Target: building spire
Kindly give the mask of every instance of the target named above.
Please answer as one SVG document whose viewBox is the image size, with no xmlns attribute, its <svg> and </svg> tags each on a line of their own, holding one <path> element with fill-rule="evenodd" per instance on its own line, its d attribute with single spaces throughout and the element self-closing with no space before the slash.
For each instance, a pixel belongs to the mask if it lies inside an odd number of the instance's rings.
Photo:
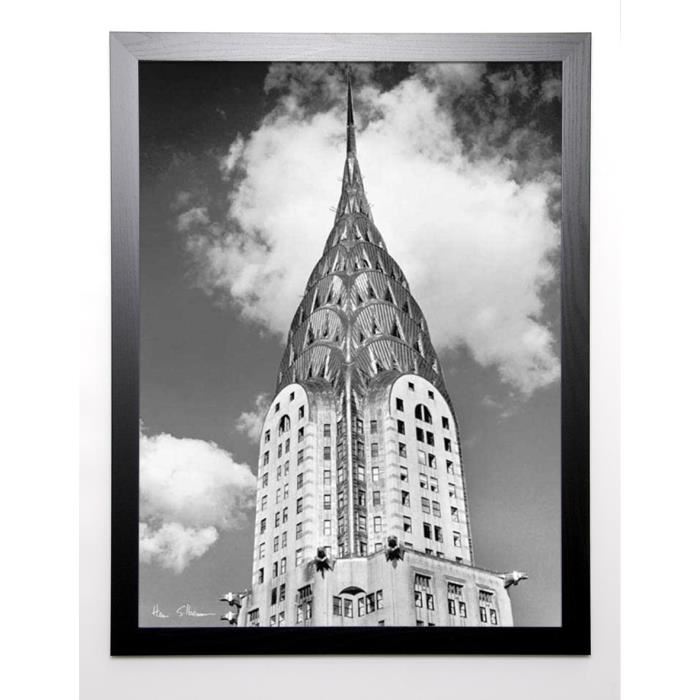
<svg viewBox="0 0 700 700">
<path fill-rule="evenodd" d="M 349 67 L 346 72 L 347 88 L 347 155 L 356 155 L 356 149 L 355 130 L 352 97 L 351 72 Z"/>
</svg>

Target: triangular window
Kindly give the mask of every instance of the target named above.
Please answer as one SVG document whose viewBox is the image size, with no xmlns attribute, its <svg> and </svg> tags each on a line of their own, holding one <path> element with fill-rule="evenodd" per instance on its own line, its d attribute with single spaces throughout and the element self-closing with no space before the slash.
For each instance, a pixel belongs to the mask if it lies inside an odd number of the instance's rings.
<svg viewBox="0 0 700 700">
<path fill-rule="evenodd" d="M 387 285 L 386 291 L 384 296 L 384 300 L 390 303 L 395 304 L 395 300 L 391 291 L 390 287 Z"/>
</svg>

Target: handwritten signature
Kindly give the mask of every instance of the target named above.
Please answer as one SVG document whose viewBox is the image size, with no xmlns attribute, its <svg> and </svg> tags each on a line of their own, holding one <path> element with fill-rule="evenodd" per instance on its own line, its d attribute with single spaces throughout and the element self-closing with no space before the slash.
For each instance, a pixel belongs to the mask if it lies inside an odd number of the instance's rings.
<svg viewBox="0 0 700 700">
<path fill-rule="evenodd" d="M 209 612 L 200 612 L 195 609 L 188 603 L 179 606 L 175 611 L 175 615 L 179 617 L 198 617 L 215 616 L 217 613 Z M 162 618 L 168 618 L 171 616 L 160 610 L 159 604 L 157 603 L 153 605 L 151 614 L 155 617 Z"/>
</svg>

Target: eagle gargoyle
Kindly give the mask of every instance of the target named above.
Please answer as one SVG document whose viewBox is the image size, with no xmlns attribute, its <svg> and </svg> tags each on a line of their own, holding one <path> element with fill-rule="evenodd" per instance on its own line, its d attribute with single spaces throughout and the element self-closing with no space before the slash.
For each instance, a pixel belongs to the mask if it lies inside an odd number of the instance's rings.
<svg viewBox="0 0 700 700">
<path fill-rule="evenodd" d="M 242 606 L 242 602 L 245 597 L 249 595 L 249 592 L 246 588 L 244 591 L 236 592 L 238 593 L 229 592 L 223 595 L 219 600 L 222 602 L 227 602 L 231 607 L 236 606 L 239 608 Z"/>
<path fill-rule="evenodd" d="M 404 556 L 404 549 L 395 536 L 391 536 L 387 538 L 387 547 L 385 551 L 386 560 L 391 562 L 395 568 L 399 560 L 403 560 Z"/>
<path fill-rule="evenodd" d="M 227 621 L 230 625 L 237 626 L 239 608 L 237 608 L 235 613 L 231 610 L 227 611 L 226 615 L 221 616 L 221 621 Z"/>
<path fill-rule="evenodd" d="M 315 571 L 321 573 L 322 577 L 325 577 L 325 572 L 334 570 L 335 560 L 330 556 L 328 554 L 324 548 L 318 547 L 316 556 L 313 561 Z"/>
<path fill-rule="evenodd" d="M 504 586 L 507 590 L 512 584 L 517 586 L 521 580 L 527 580 L 528 578 L 527 574 L 518 571 L 514 571 L 509 573 L 499 574 L 499 576 L 504 582 Z"/>
</svg>

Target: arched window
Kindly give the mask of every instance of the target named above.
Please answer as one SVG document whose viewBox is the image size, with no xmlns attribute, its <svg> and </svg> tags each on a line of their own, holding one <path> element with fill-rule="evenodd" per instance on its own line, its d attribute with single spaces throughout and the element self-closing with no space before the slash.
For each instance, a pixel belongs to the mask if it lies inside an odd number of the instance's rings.
<svg viewBox="0 0 700 700">
<path fill-rule="evenodd" d="M 280 420 L 278 426 L 278 435 L 282 435 L 284 433 L 289 431 L 290 427 L 290 419 L 288 415 L 284 415 Z"/>
<path fill-rule="evenodd" d="M 418 404 L 415 409 L 415 417 L 418 419 L 430 424 L 432 423 L 432 418 L 430 413 L 427 407 L 422 404 Z"/>
</svg>

